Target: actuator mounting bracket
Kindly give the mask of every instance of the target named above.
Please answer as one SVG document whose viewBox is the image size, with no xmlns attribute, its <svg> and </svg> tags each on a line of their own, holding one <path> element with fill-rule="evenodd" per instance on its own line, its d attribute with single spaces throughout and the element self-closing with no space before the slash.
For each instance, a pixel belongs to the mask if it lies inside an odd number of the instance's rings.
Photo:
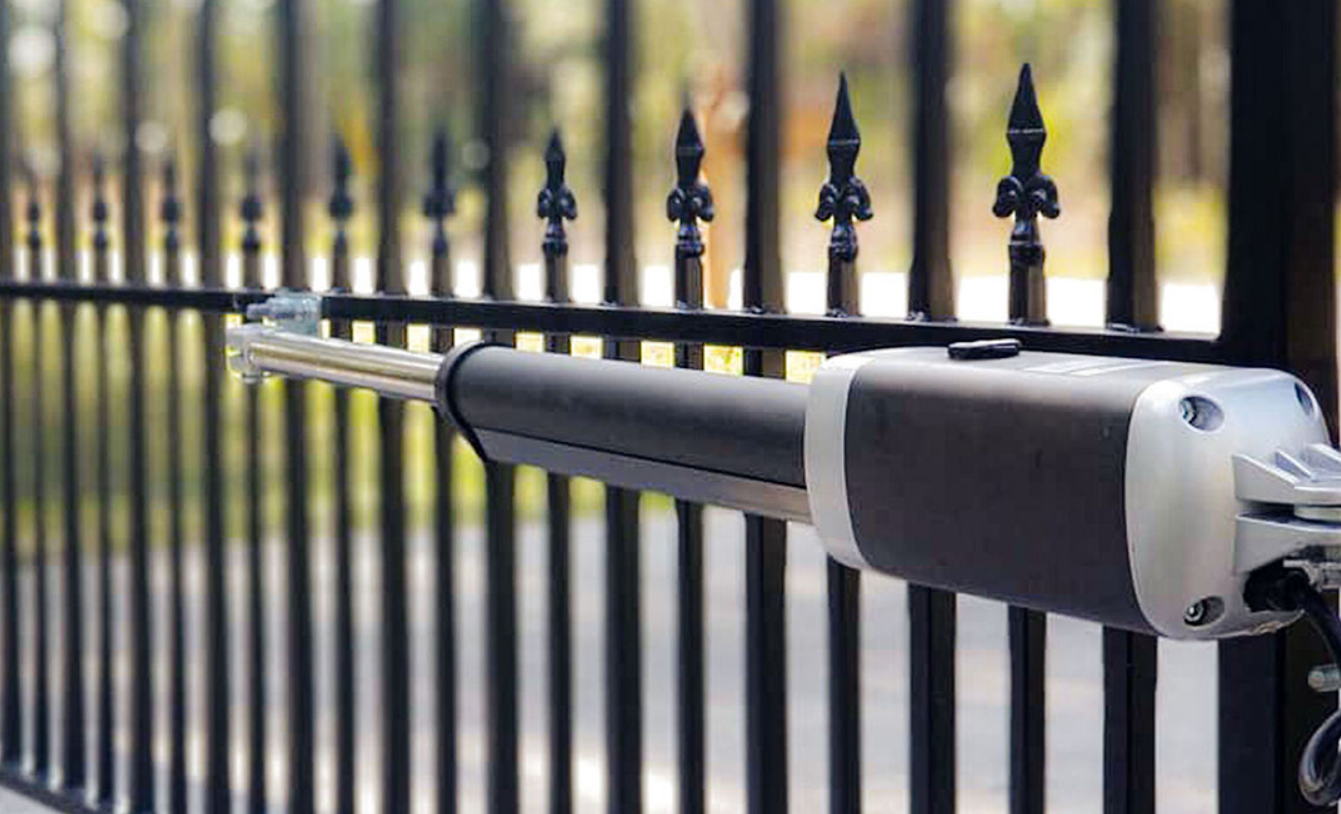
<svg viewBox="0 0 1341 814">
<path fill-rule="evenodd" d="M 1306 572 L 1315 586 L 1321 588 L 1341 587 L 1341 453 L 1327 444 L 1313 443 L 1298 449 L 1276 449 L 1269 462 L 1246 454 L 1233 455 L 1235 496 L 1250 505 L 1237 519 L 1234 558 L 1234 569 L 1243 574 L 1287 555 L 1286 565 L 1297 567 Z"/>
</svg>

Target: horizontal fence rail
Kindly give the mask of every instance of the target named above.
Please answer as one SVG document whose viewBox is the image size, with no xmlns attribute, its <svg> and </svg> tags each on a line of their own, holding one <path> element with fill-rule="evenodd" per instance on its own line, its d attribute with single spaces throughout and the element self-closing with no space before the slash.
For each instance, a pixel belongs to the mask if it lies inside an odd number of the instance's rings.
<svg viewBox="0 0 1341 814">
<path fill-rule="evenodd" d="M 878 213 L 861 178 L 859 113 L 840 74 L 814 216 L 829 227 L 824 315 L 785 314 L 780 234 L 793 217 L 780 196 L 786 8 L 776 0 L 746 0 L 745 211 L 721 213 L 702 172 L 707 150 L 690 96 L 677 123 L 664 123 L 674 177 L 660 229 L 673 262 L 674 308 L 639 306 L 631 106 L 637 88 L 635 3 L 604 0 L 601 172 L 605 253 L 602 303 L 573 303 L 568 230 L 585 223 L 588 191 L 569 187 L 565 143 L 557 129 L 545 146 L 534 223 L 509 222 L 518 10 L 499 0 L 472 2 L 475 111 L 468 171 L 445 126 L 413 157 L 399 82 L 410 3 L 375 0 L 373 26 L 375 293 L 353 293 L 353 228 L 360 177 L 344 138 L 311 133 L 312 10 L 301 0 L 280 0 L 274 7 L 276 150 L 271 162 L 259 142 L 230 164 L 215 142 L 221 4 L 204 0 L 191 8 L 193 127 L 151 168 L 142 152 L 147 3 L 119 0 L 126 27 L 118 42 L 120 152 L 81 157 L 69 85 L 69 12 L 80 0 L 60 0 L 51 19 L 58 171 L 53 184 L 25 161 L 0 161 L 0 427 L 0 784 L 62 811 L 191 811 L 355 811 L 365 806 L 359 768 L 375 762 L 382 811 L 410 811 L 422 725 L 431 727 L 432 810 L 456 811 L 464 763 L 480 754 L 490 814 L 532 809 L 540 791 L 551 814 L 580 810 L 577 717 L 580 659 L 578 482 L 554 472 L 542 479 L 544 578 L 527 580 L 522 476 L 510 463 L 484 462 L 479 523 L 459 505 L 473 462 L 453 427 L 389 397 L 372 403 L 297 381 L 243 392 L 227 379 L 224 328 L 274 296 L 262 268 L 273 239 L 283 290 L 311 288 L 310 247 L 330 243 L 319 317 L 331 338 L 373 337 L 379 344 L 324 363 L 366 384 L 369 359 L 405 364 L 407 397 L 432 400 L 435 374 L 402 351 L 426 328 L 428 350 L 448 354 L 463 328 L 494 342 L 568 356 L 592 338 L 605 358 L 638 365 L 646 342 L 671 343 L 669 365 L 701 371 L 716 346 L 738 353 L 743 376 L 785 378 L 789 351 L 829 353 L 1012 337 L 1031 350 L 1290 368 L 1309 383 L 1335 426 L 1334 206 L 1337 10 L 1329 0 L 1299 0 L 1284 7 L 1229 0 L 1232 92 L 1228 264 L 1219 337 L 1164 332 L 1158 327 L 1154 219 L 1159 3 L 1116 1 L 1106 328 L 1074 329 L 1047 325 L 1045 233 L 1065 200 L 1065 179 L 1045 175 L 1047 130 L 1028 64 L 1002 117 L 1011 166 L 988 198 L 1009 235 L 1000 268 L 1008 277 L 1008 324 L 956 321 L 950 238 L 952 1 L 910 0 L 912 218 L 907 320 L 862 316 L 859 233 Z M 1220 648 L 1218 751 L 1221 812 L 1308 812 L 1293 779 L 1302 740 L 1336 699 L 1307 690 L 1306 672 L 1327 660 L 1305 633 L 1296 629 Z M 754 814 L 794 809 L 795 755 L 789 754 L 788 527 L 781 519 L 743 512 L 740 721 L 745 807 Z M 645 605 L 643 495 L 607 484 L 603 493 L 603 793 L 610 812 L 640 812 L 646 804 Z M 949 814 L 960 807 L 957 730 L 957 596 L 915 584 L 907 587 L 908 807 L 915 814 Z M 707 530 L 703 504 L 674 501 L 674 801 L 683 814 L 710 811 Z M 1104 814 L 1156 810 L 1155 639 L 1103 630 L 1103 799 Z M 863 582 L 855 571 L 825 562 L 827 802 L 831 812 L 861 812 L 872 780 L 863 774 Z M 1011 607 L 1001 632 L 1009 648 L 1009 811 L 1046 811 L 1048 618 Z M 546 734 L 542 784 L 522 762 L 521 695 L 534 663 L 518 619 L 532 589 L 542 596 Z M 744 219 L 743 309 L 705 308 L 705 223 Z M 482 194 L 482 296 L 453 295 L 456 183 L 466 177 Z M 415 467 L 430 485 L 431 638 L 419 631 L 413 603 L 426 571 L 409 546 Z M 482 583 L 481 710 L 464 705 L 461 592 L 469 578 Z M 362 517 L 375 517 L 377 652 L 361 652 Z M 544 299 L 520 302 L 514 293 L 510 232 L 535 232 Z M 0 156 L 11 156 L 25 129 L 9 67 L 0 70 Z M 427 243 L 408 252 L 399 215 L 410 193 L 410 164 L 428 169 L 418 182 Z M 432 714 L 421 713 L 412 680 L 420 660 L 432 663 Z M 407 253 L 428 258 L 428 294 L 407 294 Z M 460 568 L 464 539 L 482 537 L 478 569 Z M 14 9 L 0 0 L 0 43 L 14 41 Z M 460 749 L 466 716 L 483 732 L 481 749 Z M 308 223 L 312 188 L 324 189 L 326 221 Z M 380 702 L 360 692 L 361 671 L 379 675 Z M 334 766 L 318 771 L 321 739 L 329 737 Z M 242 267 L 238 287 L 224 283 L 230 256 Z M 358 727 L 375 702 L 377 737 Z"/>
</svg>

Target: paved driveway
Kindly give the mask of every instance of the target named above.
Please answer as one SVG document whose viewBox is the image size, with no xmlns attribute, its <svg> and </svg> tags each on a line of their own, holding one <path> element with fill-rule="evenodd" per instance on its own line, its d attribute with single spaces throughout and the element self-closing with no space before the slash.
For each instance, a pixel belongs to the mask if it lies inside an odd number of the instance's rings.
<svg viewBox="0 0 1341 814">
<path fill-rule="evenodd" d="M 743 813 L 743 524 L 735 513 L 710 508 L 707 516 L 709 752 L 711 810 L 725 814 Z M 1006 810 L 1008 667 L 1003 605 L 961 597 L 958 665 L 960 810 L 968 814 Z M 1093 625 L 1054 617 L 1051 623 L 1048 674 L 1049 808 L 1067 814 L 1101 811 L 1102 682 L 1099 628 Z M 822 554 L 809 528 L 793 526 L 788 558 L 789 721 L 793 811 L 826 811 L 825 575 Z M 907 780 L 907 651 L 903 585 L 895 580 L 868 577 L 863 584 L 864 774 L 868 811 L 905 811 Z M 1215 767 L 1215 647 L 1161 643 L 1158 762 L 1161 809 L 1180 812 L 1213 812 Z M 673 518 L 665 511 L 643 511 L 643 615 L 645 702 L 645 797 L 649 814 L 675 810 L 674 656 L 675 548 Z M 603 532 L 597 519 L 581 519 L 574 532 L 576 786 L 580 811 L 597 811 L 604 796 L 602 685 Z M 544 811 L 546 764 L 544 533 L 539 523 L 526 523 L 518 534 L 523 810 Z M 458 564 L 459 705 L 462 811 L 483 812 L 482 663 L 482 532 L 460 529 Z M 359 695 L 359 771 L 361 811 L 377 811 L 379 790 L 379 568 L 374 539 L 357 541 L 356 624 Z M 432 549 L 428 537 L 418 533 L 408 545 L 410 559 L 414 730 L 414 798 L 417 811 L 432 811 L 433 688 Z M 281 804 L 285 786 L 284 549 L 278 541 L 267 547 L 270 661 L 271 789 Z M 332 571 L 327 540 L 318 540 L 314 552 L 318 685 L 320 802 L 329 811 L 333 767 L 330 695 Z M 245 577 L 242 547 L 232 547 L 229 578 L 232 608 L 234 769 L 236 787 L 245 784 Z M 194 667 L 201 642 L 199 549 L 187 551 L 190 624 L 188 647 Z M 166 619 L 166 558 L 158 551 L 154 560 L 155 621 Z M 58 573 L 52 573 L 52 633 L 60 631 Z M 201 674 L 192 673 L 191 713 L 200 720 Z M 193 734 L 191 764 L 196 773 L 203 768 L 203 741 Z M 125 562 L 118 562 L 120 618 L 125 618 Z M 159 701 L 165 696 L 166 660 L 157 663 Z M 167 654 L 163 625 L 158 626 L 156 654 Z M 0 813 L 23 810 L 0 796 Z M 96 634 L 98 622 L 90 611 L 86 632 Z M 167 743 L 160 735 L 157 752 L 164 763 Z M 98 666 L 89 659 L 90 690 Z M 125 699 L 124 656 L 119 690 Z M 120 731 L 122 758 L 129 745 Z"/>
</svg>

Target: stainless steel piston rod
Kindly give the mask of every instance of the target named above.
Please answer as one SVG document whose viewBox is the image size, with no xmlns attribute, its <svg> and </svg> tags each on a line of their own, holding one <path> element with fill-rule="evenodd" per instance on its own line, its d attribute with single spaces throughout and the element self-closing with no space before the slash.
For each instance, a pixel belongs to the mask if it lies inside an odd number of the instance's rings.
<svg viewBox="0 0 1341 814">
<path fill-rule="evenodd" d="M 245 377 L 278 374 L 376 390 L 386 396 L 432 403 L 454 423 L 482 456 L 501 461 L 539 465 L 554 471 L 597 478 L 618 485 L 664 491 L 689 499 L 800 521 L 808 521 L 803 448 L 807 388 L 798 384 L 527 353 L 497 346 L 465 345 L 446 356 L 329 339 L 250 324 L 230 333 L 234 368 Z"/>
</svg>

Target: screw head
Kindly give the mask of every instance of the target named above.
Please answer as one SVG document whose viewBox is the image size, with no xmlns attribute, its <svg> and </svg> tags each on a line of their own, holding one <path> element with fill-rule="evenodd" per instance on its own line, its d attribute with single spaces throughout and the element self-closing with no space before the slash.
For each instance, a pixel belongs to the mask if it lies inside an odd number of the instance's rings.
<svg viewBox="0 0 1341 814">
<path fill-rule="evenodd" d="M 1201 627 L 1215 622 L 1224 612 L 1224 601 L 1218 597 L 1206 597 L 1190 604 L 1185 608 L 1183 616 L 1184 623 L 1190 627 Z"/>
<path fill-rule="evenodd" d="M 1185 623 L 1195 626 L 1203 623 L 1207 614 L 1206 602 L 1203 599 L 1188 605 L 1184 612 L 1184 619 Z"/>
</svg>

